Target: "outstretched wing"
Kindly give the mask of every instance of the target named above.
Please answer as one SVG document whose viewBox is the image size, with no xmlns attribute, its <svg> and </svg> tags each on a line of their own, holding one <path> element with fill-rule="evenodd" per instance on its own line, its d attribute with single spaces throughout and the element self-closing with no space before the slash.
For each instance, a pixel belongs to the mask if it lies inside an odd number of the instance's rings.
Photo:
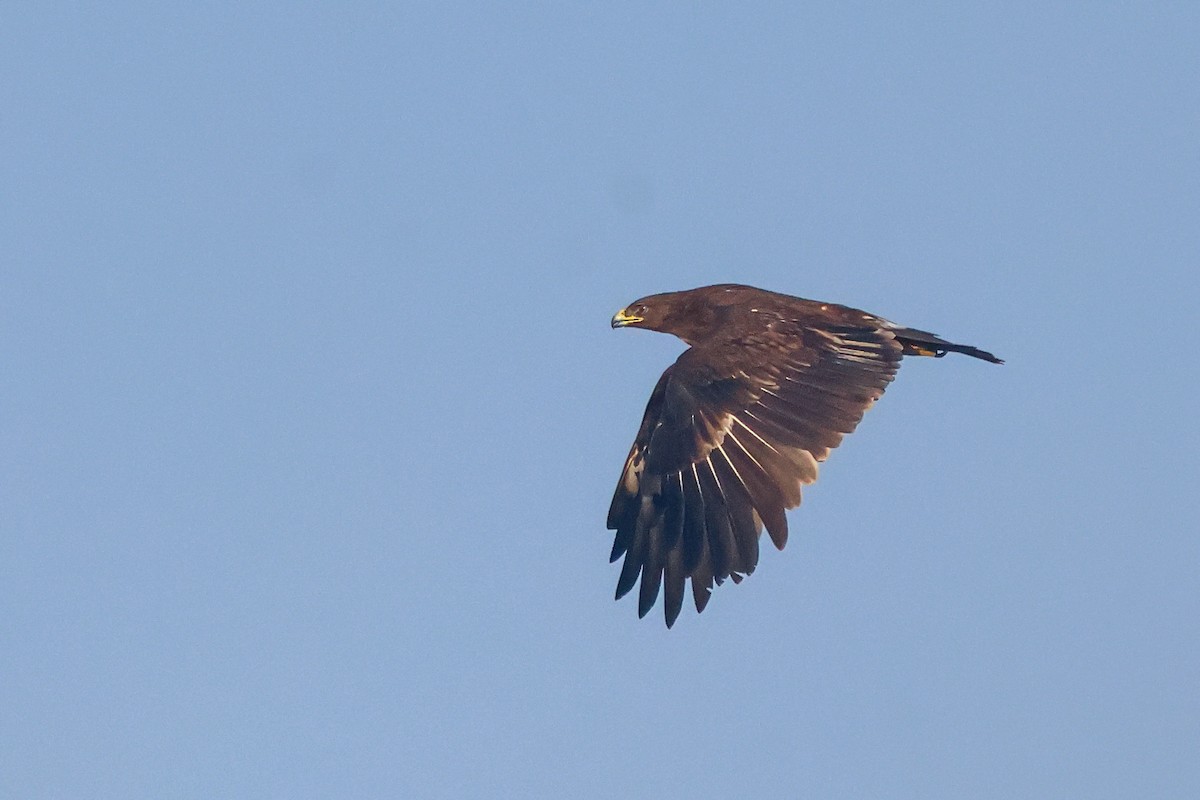
<svg viewBox="0 0 1200 800">
<path fill-rule="evenodd" d="M 896 374 L 903 347 L 886 327 L 816 326 L 778 322 L 759 332 L 716 344 L 700 344 L 686 351 L 658 380 L 612 501 L 606 525 L 616 532 L 610 561 L 625 557 L 616 591 L 617 599 L 629 592 L 640 577 L 639 616 L 645 616 L 663 589 L 666 623 L 671 627 L 681 610 L 686 580 L 690 578 L 696 611 L 703 611 L 713 586 L 731 577 L 736 583 L 755 569 L 759 558 L 758 541 L 764 525 L 776 547 L 782 549 L 788 537 L 785 511 L 801 503 L 801 486 L 817 480 L 818 464 L 854 427 Z"/>
</svg>

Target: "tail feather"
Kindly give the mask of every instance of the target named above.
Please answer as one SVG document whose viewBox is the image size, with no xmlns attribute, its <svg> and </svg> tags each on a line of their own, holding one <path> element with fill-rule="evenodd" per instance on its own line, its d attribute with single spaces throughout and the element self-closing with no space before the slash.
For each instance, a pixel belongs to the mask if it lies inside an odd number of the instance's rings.
<svg viewBox="0 0 1200 800">
<path fill-rule="evenodd" d="M 948 352 L 960 353 L 996 364 L 1003 364 L 1003 360 L 988 352 L 972 346 L 953 343 L 945 340 L 931 333 L 909 328 L 900 328 L 895 330 L 896 339 L 903 345 L 903 355 L 942 357 Z"/>
</svg>

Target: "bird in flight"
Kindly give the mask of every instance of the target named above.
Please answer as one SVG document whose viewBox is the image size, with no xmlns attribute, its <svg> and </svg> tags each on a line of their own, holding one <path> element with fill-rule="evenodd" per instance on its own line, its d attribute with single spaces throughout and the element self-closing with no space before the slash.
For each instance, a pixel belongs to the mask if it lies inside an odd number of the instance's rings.
<svg viewBox="0 0 1200 800">
<path fill-rule="evenodd" d="M 635 327 L 673 334 L 690 346 L 662 375 L 652 393 L 617 486 L 606 523 L 615 534 L 610 563 L 625 556 L 615 594 L 619 600 L 640 580 L 638 611 L 643 618 L 663 593 L 666 626 L 671 628 L 681 611 L 688 578 L 696 611 L 703 612 L 714 586 L 730 578 L 736 583 L 754 571 L 759 559 L 759 537 L 764 527 L 777 550 L 785 546 L 788 534 L 785 511 L 801 504 L 801 487 L 816 480 L 819 464 L 857 424 L 895 376 L 902 356 L 942 356 L 951 351 L 998 364 L 1004 362 L 990 353 L 845 306 L 808 300 L 742 285 L 725 284 L 643 297 L 615 314 L 611 327 Z"/>
</svg>

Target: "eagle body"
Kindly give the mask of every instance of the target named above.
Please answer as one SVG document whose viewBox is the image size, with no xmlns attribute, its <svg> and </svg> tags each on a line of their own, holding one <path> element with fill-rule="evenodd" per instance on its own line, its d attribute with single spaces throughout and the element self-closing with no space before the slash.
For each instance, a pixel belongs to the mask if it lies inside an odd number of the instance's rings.
<svg viewBox="0 0 1200 800">
<path fill-rule="evenodd" d="M 643 297 L 613 316 L 612 327 L 640 327 L 675 335 L 690 346 L 662 375 L 652 393 L 614 494 L 606 526 L 615 533 L 610 561 L 624 559 L 616 591 L 618 600 L 640 581 L 639 616 L 644 616 L 663 593 L 666 624 L 672 626 L 681 611 L 688 579 L 697 612 L 704 610 L 713 588 L 731 577 L 736 583 L 756 569 L 763 528 L 778 549 L 785 547 L 788 531 L 785 511 L 801 504 L 801 487 L 816 480 L 819 466 L 884 391 L 905 355 L 936 356 L 955 351 L 994 363 L 1001 359 L 974 347 L 952 343 L 927 332 L 901 326 L 858 309 L 799 298 L 742 285 L 725 284 Z"/>
</svg>

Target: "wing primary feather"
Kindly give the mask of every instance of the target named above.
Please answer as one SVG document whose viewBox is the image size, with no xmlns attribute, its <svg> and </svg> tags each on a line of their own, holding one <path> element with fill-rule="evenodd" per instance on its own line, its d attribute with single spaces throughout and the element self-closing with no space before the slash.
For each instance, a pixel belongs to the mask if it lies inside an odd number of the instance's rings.
<svg viewBox="0 0 1200 800">
<path fill-rule="evenodd" d="M 617 529 L 623 520 L 636 513 L 638 493 L 638 483 L 635 463 L 639 445 L 635 442 L 627 459 L 613 497 L 608 514 L 607 525 L 609 529 Z"/>
<path fill-rule="evenodd" d="M 617 529 L 614 539 L 609 561 L 613 563 L 626 553 L 633 537 L 633 524 L 627 524 Z"/>
<path fill-rule="evenodd" d="M 785 507 L 785 502 L 778 488 L 772 485 L 767 475 L 753 458 L 731 434 L 730 438 L 738 450 L 726 450 L 724 443 L 716 449 L 725 463 L 725 469 L 733 473 L 733 482 L 738 483 L 738 489 L 746 510 L 750 516 L 751 527 L 755 529 L 756 535 L 762 533 L 762 518 L 757 512 L 758 507 Z M 735 462 L 742 462 L 739 468 Z M 749 458 L 749 464 L 744 460 Z"/>
<path fill-rule="evenodd" d="M 737 440 L 739 445 L 753 456 L 754 460 L 768 477 L 769 481 L 783 498 L 785 507 L 790 508 L 799 505 L 801 500 L 798 474 L 802 466 L 794 450 L 781 446 L 777 448 L 764 446 L 761 436 L 755 439 Z"/>
<path fill-rule="evenodd" d="M 690 575 L 700 563 L 706 552 L 707 529 L 705 520 L 704 505 L 698 483 L 689 469 L 675 475 L 684 499 L 684 510 L 681 535 L 684 569 Z"/>
<path fill-rule="evenodd" d="M 739 555 L 727 512 L 725 503 L 710 463 L 707 458 L 703 463 L 703 470 L 699 469 L 699 465 L 694 464 L 692 468 L 700 487 L 704 502 L 705 519 L 709 535 L 709 542 L 714 578 L 723 578 L 728 576 L 740 566 Z"/>
<path fill-rule="evenodd" d="M 664 604 L 664 615 L 667 628 L 671 628 L 678 617 L 681 611 L 687 577 L 683 568 L 682 552 L 678 547 L 668 552 L 664 572 L 663 584 Z"/>
<path fill-rule="evenodd" d="M 841 443 L 842 434 L 830 428 L 821 428 L 811 421 L 782 415 L 777 410 L 759 403 L 754 406 L 754 411 L 746 410 L 742 414 L 752 420 L 759 434 L 789 445 L 804 447 L 814 452 L 820 450 L 826 452 Z"/>
<path fill-rule="evenodd" d="M 641 574 L 641 581 L 639 593 L 639 618 L 644 617 L 649 611 L 657 600 L 663 575 L 663 554 L 661 544 L 662 533 L 660 525 L 656 524 L 649 530 L 647 551 Z"/>
<path fill-rule="evenodd" d="M 635 530 L 631 547 L 627 550 L 615 593 L 615 599 L 618 600 L 630 591 L 637 581 L 643 565 L 646 535 L 645 530 Z"/>
<path fill-rule="evenodd" d="M 683 531 L 684 521 L 684 499 L 681 486 L 673 475 L 663 476 L 659 495 L 655 499 L 659 512 L 662 516 L 662 526 L 663 530 L 662 547 L 664 552 L 672 551 L 679 543 Z"/>
<path fill-rule="evenodd" d="M 736 417 L 732 417 L 732 421 L 760 442 L 764 446 L 768 449 L 774 451 L 775 447 L 771 443 L 761 436 L 739 419 Z"/>
<path fill-rule="evenodd" d="M 726 457 L 723 448 L 717 448 L 715 454 L 710 454 L 709 462 L 724 496 L 728 515 L 739 555 L 740 571 L 750 575 L 756 567 L 759 559 L 758 537 L 760 532 L 754 524 L 753 505 L 746 489 Z"/>
<path fill-rule="evenodd" d="M 713 582 L 713 576 L 706 558 L 691 576 L 693 600 L 697 613 L 703 612 L 711 597 Z"/>
<path fill-rule="evenodd" d="M 762 466 L 731 431 L 726 440 L 731 442 L 736 446 L 727 451 L 726 455 L 745 480 L 755 508 L 777 548 L 781 549 L 787 538 L 787 525 L 785 513 L 787 501 L 782 492 Z"/>
</svg>

